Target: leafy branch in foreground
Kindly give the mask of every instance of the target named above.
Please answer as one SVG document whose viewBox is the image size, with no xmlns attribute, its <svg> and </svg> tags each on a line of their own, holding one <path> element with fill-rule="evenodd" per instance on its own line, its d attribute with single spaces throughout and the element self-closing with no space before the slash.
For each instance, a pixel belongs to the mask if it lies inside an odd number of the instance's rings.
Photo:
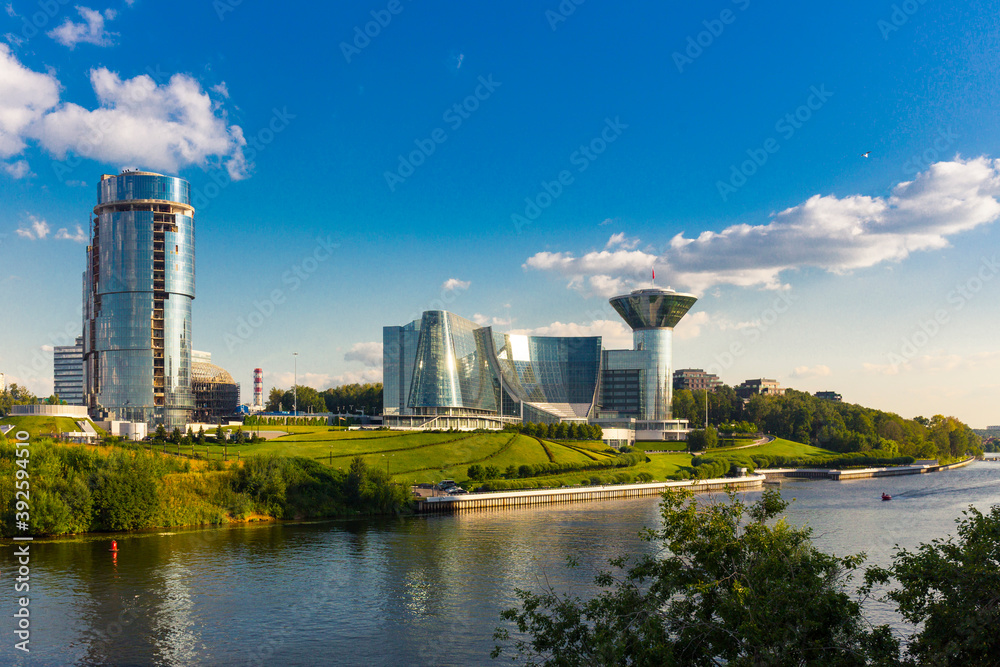
<svg viewBox="0 0 1000 667">
<path fill-rule="evenodd" d="M 907 622 L 921 625 L 906 649 L 913 665 L 996 666 L 1000 652 L 1000 560 L 1000 506 L 994 505 L 987 516 L 971 506 L 958 521 L 957 537 L 920 545 L 914 553 L 898 548 L 890 568 L 871 568 L 866 574 L 866 591 L 877 584 L 886 585 L 895 580 L 899 587 L 888 592 L 885 597 L 896 604 L 899 612 Z"/>
<path fill-rule="evenodd" d="M 787 506 L 776 490 L 765 490 L 761 499 L 749 505 L 732 493 L 728 502 L 698 505 L 690 492 L 666 493 L 661 504 L 663 529 L 645 531 L 644 540 L 663 543 L 664 553 L 610 560 L 613 570 L 600 573 L 595 580 L 603 592 L 588 601 L 547 588 L 540 593 L 517 590 L 522 607 L 505 610 L 500 616 L 517 630 L 513 637 L 509 626 L 496 629 L 494 659 L 508 652 L 528 665 L 810 665 L 839 666 L 898 664 L 899 646 L 886 626 L 873 628 L 864 620 L 860 602 L 848 595 L 844 587 L 865 557 L 861 555 L 838 558 L 815 549 L 809 541 L 810 529 L 792 527 L 779 517 Z"/>
</svg>

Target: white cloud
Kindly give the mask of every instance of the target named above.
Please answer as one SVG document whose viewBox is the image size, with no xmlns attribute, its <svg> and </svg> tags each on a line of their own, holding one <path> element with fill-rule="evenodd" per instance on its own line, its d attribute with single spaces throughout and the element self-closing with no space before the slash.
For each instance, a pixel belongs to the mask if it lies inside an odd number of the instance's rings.
<svg viewBox="0 0 1000 667">
<path fill-rule="evenodd" d="M 44 344 L 39 347 L 39 349 L 44 352 L 50 353 L 54 351 L 54 346 L 53 346 L 49 344 Z"/>
<path fill-rule="evenodd" d="M 812 367 L 806 366 L 799 366 L 795 368 L 791 374 L 791 377 L 804 379 L 805 378 L 825 377 L 831 375 L 831 370 L 828 366 L 820 364 Z"/>
<path fill-rule="evenodd" d="M 588 324 L 554 322 L 550 325 L 527 329 L 515 330 L 511 333 L 529 335 L 571 337 L 580 336 L 601 336 L 603 347 L 610 349 L 632 348 L 632 333 L 621 320 L 595 320 Z"/>
<path fill-rule="evenodd" d="M 457 289 L 461 290 L 465 290 L 469 288 L 472 282 L 468 281 L 463 281 L 456 278 L 450 278 L 442 284 L 441 289 L 445 291 L 453 291 Z"/>
<path fill-rule="evenodd" d="M 382 382 L 383 375 L 381 366 L 377 368 L 370 368 L 359 371 L 349 371 L 336 376 L 332 377 L 330 384 L 331 388 L 351 384 L 361 384 Z"/>
<path fill-rule="evenodd" d="M 639 244 L 639 239 L 626 237 L 625 232 L 619 232 L 611 236 L 605 246 L 605 250 L 608 250 L 616 246 L 618 246 L 625 250 L 632 250 Z"/>
<path fill-rule="evenodd" d="M 698 311 L 683 317 L 674 329 L 674 337 L 679 340 L 687 340 L 695 338 L 700 335 L 702 327 L 710 323 L 711 319 L 710 315 L 704 311 Z"/>
<path fill-rule="evenodd" d="M 314 388 L 321 392 L 331 386 L 331 375 L 326 373 L 300 372 L 297 375 L 297 382 L 299 386 L 306 386 Z M 274 383 L 274 386 L 291 389 L 296 380 L 296 374 L 293 372 L 279 372 L 277 373 L 269 373 L 270 381 Z"/>
<path fill-rule="evenodd" d="M 211 87 L 211 90 L 218 93 L 227 100 L 230 96 L 227 86 L 225 82 L 221 82 Z"/>
<path fill-rule="evenodd" d="M 11 54 L 9 46 L 0 43 L 0 158 L 6 158 L 18 154 L 25 148 L 24 135 L 27 128 L 58 103 L 59 93 L 59 84 L 53 75 L 35 72 L 25 67 Z"/>
<path fill-rule="evenodd" d="M 86 243 L 88 239 L 88 235 L 84 231 L 80 225 L 76 225 L 75 233 L 70 234 L 66 228 L 60 228 L 56 233 L 55 238 L 61 240 L 70 240 L 79 243 Z"/>
<path fill-rule="evenodd" d="M 6 3 L 5 7 L 6 13 L 7 11 L 8 16 L 15 18 L 18 16 L 11 3 Z"/>
<path fill-rule="evenodd" d="M 20 179 L 31 174 L 29 165 L 26 160 L 21 159 L 11 163 L 4 163 L 1 165 L 4 171 L 8 173 L 13 179 Z"/>
<path fill-rule="evenodd" d="M 363 342 L 354 344 L 344 356 L 344 361 L 359 361 L 369 368 L 381 368 L 383 360 L 383 343 L 379 342 Z"/>
<path fill-rule="evenodd" d="M 240 126 L 228 124 L 225 112 L 217 115 L 211 99 L 196 80 L 184 74 L 174 74 L 167 83 L 159 85 L 147 74 L 124 80 L 104 67 L 90 71 L 90 80 L 101 106 L 91 111 L 73 103 L 64 103 L 34 123 L 29 132 L 48 150 L 61 159 L 69 152 L 85 157 L 116 164 L 129 163 L 174 172 L 187 165 L 209 166 L 211 157 L 222 160 L 234 181 L 247 177 L 247 165 L 242 149 L 246 144 Z"/>
<path fill-rule="evenodd" d="M 85 22 L 75 23 L 67 18 L 64 23 L 47 33 L 49 37 L 73 50 L 78 43 L 86 43 L 98 46 L 109 46 L 113 44 L 112 37 L 118 33 L 110 33 L 105 28 L 105 20 L 113 20 L 117 13 L 112 9 L 106 9 L 103 13 L 86 7 L 76 6 L 76 10 Z"/>
<path fill-rule="evenodd" d="M 934 351 L 926 354 L 916 355 L 908 359 L 895 355 L 899 360 L 894 363 L 876 364 L 866 362 L 862 364 L 863 371 L 868 374 L 879 375 L 898 375 L 904 372 L 917 371 L 927 373 L 951 373 L 958 370 L 973 371 L 980 373 L 989 368 L 997 366 L 996 362 L 1000 359 L 1000 352 L 988 352 L 978 353 L 964 357 L 957 354 Z"/>
<path fill-rule="evenodd" d="M 46 221 L 29 214 L 28 216 L 32 223 L 27 227 L 21 227 L 16 230 L 16 234 L 21 237 L 31 240 L 37 240 L 44 239 L 50 232 L 50 227 Z"/>
<path fill-rule="evenodd" d="M 506 318 L 492 317 L 481 313 L 477 313 L 472 316 L 472 321 L 481 326 L 499 326 L 508 327 L 510 323 Z"/>
<path fill-rule="evenodd" d="M 215 162 L 221 162 L 235 181 L 249 176 L 243 148 L 246 144 L 241 127 L 229 124 L 225 111 L 220 111 L 197 81 L 185 74 L 176 74 L 160 86 L 147 74 L 124 80 L 103 67 L 90 71 L 90 81 L 99 102 L 98 108 L 89 110 L 73 103 L 59 101 L 60 84 L 53 74 L 35 72 L 23 66 L 5 44 L 0 44 L 0 159 L 16 156 L 26 148 L 26 139 L 32 138 L 61 160 L 69 153 L 117 165 L 129 164 L 173 172 L 190 165 L 209 167 Z M 6 169 L 23 170 L 18 161 Z"/>
<path fill-rule="evenodd" d="M 788 288 L 781 280 L 781 273 L 810 266 L 838 274 L 906 258 L 910 253 L 947 247 L 949 237 L 995 221 L 1000 215 L 1000 161 L 983 157 L 965 160 L 957 157 L 954 161 L 935 163 L 911 181 L 897 184 L 888 197 L 816 195 L 773 216 L 770 222 L 758 225 L 738 224 L 718 232 L 706 231 L 691 239 L 679 233 L 671 240 L 661 256 L 622 247 L 591 252 L 578 257 L 570 252 L 538 252 L 525 262 L 524 268 L 556 272 L 569 278 L 569 287 L 584 290 L 589 285 L 593 294 L 607 295 L 599 285 L 641 285 L 653 263 L 663 279 L 679 288 L 702 292 L 718 284 L 775 289 Z"/>
</svg>

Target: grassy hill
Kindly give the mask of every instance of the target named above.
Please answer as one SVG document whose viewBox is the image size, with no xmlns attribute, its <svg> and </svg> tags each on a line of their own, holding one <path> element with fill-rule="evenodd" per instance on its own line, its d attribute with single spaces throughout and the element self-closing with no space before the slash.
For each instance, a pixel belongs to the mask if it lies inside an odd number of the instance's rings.
<svg viewBox="0 0 1000 667">
<path fill-rule="evenodd" d="M 224 450 L 231 459 L 238 453 L 241 459 L 258 453 L 306 457 L 335 469 L 346 471 L 353 457 L 360 454 L 368 465 L 385 470 L 393 480 L 401 484 L 430 483 L 450 478 L 469 488 L 468 469 L 472 464 L 493 465 L 504 471 L 510 466 L 545 464 L 570 464 L 582 470 L 531 477 L 547 486 L 577 485 L 595 480 L 602 483 L 627 474 L 633 481 L 638 473 L 648 473 L 653 479 L 662 480 L 694 473 L 691 455 L 683 451 L 648 455 L 648 461 L 625 469 L 605 470 L 585 470 L 597 463 L 613 459 L 618 454 L 599 441 L 556 441 L 508 432 L 472 433 L 467 432 L 451 433 L 332 430 L 326 427 L 292 427 L 291 434 L 256 444 L 220 446 L 211 444 L 197 449 L 213 458 L 221 457 Z M 739 452 L 808 459 L 830 456 L 834 452 L 777 438 L 771 443 Z M 728 450 L 721 448 L 712 451 L 713 455 L 724 455 Z M 667 449 L 660 442 L 656 449 Z M 655 449 L 648 443 L 644 443 L 647 449 Z"/>
<path fill-rule="evenodd" d="M 14 432 L 21 430 L 27 431 L 34 437 L 49 436 L 64 432 L 80 431 L 75 419 L 64 417 L 38 416 L 8 416 L 0 418 L 0 425 L 15 425 Z M 99 428 L 90 423 L 100 433 L 105 433 Z"/>
</svg>

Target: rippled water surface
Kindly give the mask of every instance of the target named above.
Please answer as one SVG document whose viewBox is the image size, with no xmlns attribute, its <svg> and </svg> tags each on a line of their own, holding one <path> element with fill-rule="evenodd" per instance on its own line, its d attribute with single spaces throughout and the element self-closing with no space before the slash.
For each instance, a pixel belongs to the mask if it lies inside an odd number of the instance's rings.
<svg viewBox="0 0 1000 667">
<path fill-rule="evenodd" d="M 658 523 L 658 498 L 554 505 L 508 511 L 376 521 L 265 525 L 118 536 L 119 554 L 110 554 L 106 535 L 32 544 L 30 661 L 13 649 L 9 633 L 0 647 L 0 664 L 62 665 L 67 664 L 302 664 L 384 665 L 487 664 L 500 609 L 513 605 L 515 588 L 537 588 L 545 583 L 585 596 L 593 592 L 592 576 L 611 556 L 653 548 L 638 538 L 639 530 Z M 869 562 L 888 564 L 895 543 L 907 548 L 954 532 L 955 520 L 970 503 L 983 510 L 1000 501 L 1000 462 L 978 462 L 966 468 L 940 473 L 848 482 L 785 481 L 783 496 L 795 499 L 786 514 L 792 523 L 812 526 L 816 545 L 837 554 L 868 552 Z M 879 622 L 893 622 L 891 611 L 874 604 L 870 611 Z M 0 565 L 1 576 L 12 590 L 9 555 Z M 581 566 L 571 570 L 563 566 L 568 555 L 578 556 Z M 891 503 L 878 500 L 882 490 L 893 495 Z"/>
</svg>

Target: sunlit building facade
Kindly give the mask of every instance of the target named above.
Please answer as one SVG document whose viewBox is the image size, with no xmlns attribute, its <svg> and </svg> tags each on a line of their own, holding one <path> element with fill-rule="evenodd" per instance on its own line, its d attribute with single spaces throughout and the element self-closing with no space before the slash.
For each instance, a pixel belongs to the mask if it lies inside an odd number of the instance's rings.
<svg viewBox="0 0 1000 667">
<path fill-rule="evenodd" d="M 188 181 L 151 172 L 126 171 L 118 175 L 103 175 L 97 189 L 98 202 L 93 211 L 84 282 L 83 360 L 84 366 L 84 401 L 94 418 L 162 424 L 169 428 L 187 424 L 194 404 L 191 383 L 191 306 L 195 296 L 194 217 Z"/>
<path fill-rule="evenodd" d="M 686 433 L 686 423 L 671 419 L 673 376 L 671 345 L 673 328 L 696 301 L 696 296 L 660 289 L 646 289 L 611 299 L 611 303 L 633 329 L 634 346 L 631 350 L 603 350 L 601 337 L 548 337 L 503 333 L 445 311 L 428 311 L 408 325 L 383 327 L 384 424 L 391 426 L 410 428 L 502 428 L 507 422 L 592 422 L 608 427 L 658 433 L 652 438 L 661 439 Z"/>
<path fill-rule="evenodd" d="M 83 338 L 81 336 L 76 338 L 74 346 L 55 346 L 53 352 L 54 394 L 68 405 L 83 406 Z"/>
</svg>

